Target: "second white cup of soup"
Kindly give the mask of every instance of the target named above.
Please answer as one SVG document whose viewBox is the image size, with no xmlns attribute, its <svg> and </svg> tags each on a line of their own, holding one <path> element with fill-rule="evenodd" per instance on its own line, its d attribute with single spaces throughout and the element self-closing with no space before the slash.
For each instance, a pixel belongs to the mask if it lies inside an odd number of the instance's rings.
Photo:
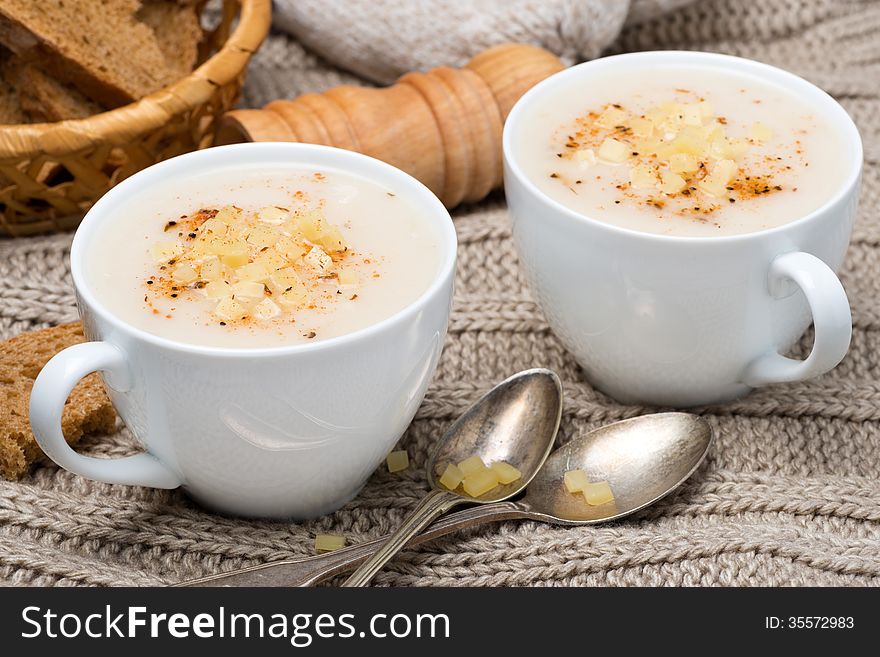
<svg viewBox="0 0 880 657">
<path fill-rule="evenodd" d="M 504 127 L 504 178 L 516 245 L 529 284 L 551 326 L 594 386 L 623 402 L 686 407 L 736 398 L 761 385 L 812 378 L 838 365 L 850 345 L 851 317 L 846 295 L 836 275 L 844 257 L 855 217 L 862 158 L 861 137 L 845 110 L 826 93 L 791 73 L 746 59 L 696 52 L 648 52 L 601 58 L 558 73 L 527 92 L 514 107 Z M 783 356 L 813 322 L 816 341 L 806 360 Z"/>
</svg>

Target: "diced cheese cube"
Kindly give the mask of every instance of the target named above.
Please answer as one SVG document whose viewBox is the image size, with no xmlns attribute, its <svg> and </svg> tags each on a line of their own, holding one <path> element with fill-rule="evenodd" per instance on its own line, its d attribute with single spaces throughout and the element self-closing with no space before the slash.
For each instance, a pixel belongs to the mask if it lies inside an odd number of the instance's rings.
<svg viewBox="0 0 880 657">
<path fill-rule="evenodd" d="M 662 131 L 665 123 L 668 117 L 668 113 L 657 106 L 648 110 L 645 114 L 645 118 L 653 124 L 655 131 Z"/>
<path fill-rule="evenodd" d="M 702 191 L 716 197 L 721 197 L 725 195 L 726 188 L 731 180 L 735 177 L 737 170 L 737 166 L 735 162 L 731 160 L 720 160 L 715 162 L 707 176 L 698 185 Z"/>
<path fill-rule="evenodd" d="M 265 288 L 263 284 L 252 281 L 241 281 L 231 285 L 231 292 L 233 297 L 237 299 L 243 298 L 246 299 L 257 299 L 262 298 L 265 294 Z"/>
<path fill-rule="evenodd" d="M 242 213 L 242 209 L 232 206 L 225 206 L 218 211 L 214 218 L 218 221 L 227 224 L 233 224 L 239 222 Z"/>
<path fill-rule="evenodd" d="M 522 472 L 509 463 L 502 461 L 492 462 L 490 467 L 497 475 L 499 483 L 503 485 L 509 484 L 522 478 Z"/>
<path fill-rule="evenodd" d="M 269 298 L 265 298 L 253 308 L 252 313 L 254 317 L 260 320 L 268 320 L 278 316 L 281 311 L 278 305 Z"/>
<path fill-rule="evenodd" d="M 678 132 L 684 124 L 684 114 L 682 105 L 674 102 L 660 104 L 659 111 L 663 117 L 658 123 L 653 117 L 651 118 L 658 124 L 659 132 L 670 134 L 674 134 Z"/>
<path fill-rule="evenodd" d="M 607 481 L 603 481 L 587 484 L 581 491 L 588 505 L 596 506 L 607 503 L 614 500 L 613 493 Z"/>
<path fill-rule="evenodd" d="M 242 266 L 248 263 L 249 257 L 245 254 L 232 254 L 228 255 L 221 256 L 222 263 L 226 265 L 234 268 Z"/>
<path fill-rule="evenodd" d="M 472 497 L 478 497 L 486 493 L 491 491 L 498 486 L 499 482 L 498 475 L 494 470 L 488 468 L 466 475 L 462 482 L 463 489 L 466 494 Z"/>
<path fill-rule="evenodd" d="M 675 153 L 670 156 L 669 161 L 670 170 L 674 173 L 681 174 L 692 174 L 699 170 L 700 161 L 696 156 L 685 153 Z"/>
<path fill-rule="evenodd" d="M 640 138 L 645 138 L 653 136 L 655 125 L 649 118 L 638 117 L 633 119 L 630 123 L 633 135 Z"/>
<path fill-rule="evenodd" d="M 271 246 L 275 244 L 281 236 L 277 231 L 267 226 L 259 225 L 247 232 L 246 242 L 258 248 L 265 246 Z"/>
<path fill-rule="evenodd" d="M 315 539 L 315 549 L 317 553 L 325 553 L 338 550 L 345 546 L 346 539 L 342 536 L 331 534 L 318 534 Z"/>
<path fill-rule="evenodd" d="M 661 171 L 661 181 L 660 190 L 665 193 L 670 194 L 675 194 L 683 190 L 687 185 L 686 180 L 677 174 L 670 171 Z"/>
<path fill-rule="evenodd" d="M 281 224 L 289 219 L 289 212 L 281 208 L 273 206 L 269 206 L 258 211 L 257 216 L 258 220 L 265 223 L 274 224 Z"/>
<path fill-rule="evenodd" d="M 210 245 L 208 240 L 205 235 L 201 235 L 193 242 L 191 250 L 189 254 L 190 258 L 194 260 L 200 260 L 213 255 L 209 250 Z"/>
<path fill-rule="evenodd" d="M 458 467 L 465 477 L 488 468 L 479 455 L 474 455 L 458 463 Z"/>
<path fill-rule="evenodd" d="M 220 257 L 221 261 L 231 267 L 237 267 L 248 263 L 248 246 L 245 241 L 228 237 L 224 237 L 214 241 L 210 249 L 212 253 Z"/>
<path fill-rule="evenodd" d="M 231 296 L 231 285 L 222 279 L 219 279 L 208 282 L 207 285 L 203 288 L 208 298 L 217 299 L 223 298 Z"/>
<path fill-rule="evenodd" d="M 292 238 L 286 236 L 279 239 L 275 246 L 275 250 L 290 261 L 294 262 L 305 255 L 309 249 L 304 245 Z"/>
<path fill-rule="evenodd" d="M 666 142 L 658 138 L 650 137 L 651 138 L 637 139 L 634 145 L 634 150 L 644 156 L 659 155 L 668 145 Z"/>
<path fill-rule="evenodd" d="M 288 265 L 288 261 L 286 257 L 277 251 L 273 247 L 269 247 L 264 251 L 260 252 L 254 259 L 254 264 L 259 264 L 265 267 L 268 272 L 273 272 Z"/>
<path fill-rule="evenodd" d="M 458 466 L 450 463 L 446 467 L 442 475 L 439 480 L 439 483 L 450 490 L 455 490 L 463 480 L 464 474 Z"/>
<path fill-rule="evenodd" d="M 280 293 L 277 297 L 279 304 L 287 310 L 296 309 L 302 306 L 308 298 L 308 290 L 302 282 L 299 286 L 292 286 Z"/>
<path fill-rule="evenodd" d="M 261 262 L 255 262 L 250 264 L 244 265 L 235 269 L 235 274 L 240 281 L 250 281 L 259 283 L 264 281 L 269 277 L 269 272 L 266 266 Z"/>
<path fill-rule="evenodd" d="M 269 278 L 269 284 L 274 294 L 281 294 L 289 288 L 294 288 L 305 287 L 303 282 L 293 267 L 285 267 L 272 273 Z"/>
<path fill-rule="evenodd" d="M 658 183 L 658 178 L 656 170 L 651 166 L 647 164 L 639 164 L 630 170 L 630 183 L 634 189 L 646 189 L 655 188 Z"/>
<path fill-rule="evenodd" d="M 574 161 L 578 162 L 585 166 L 591 166 L 597 163 L 597 158 L 592 148 L 581 148 L 574 151 L 573 156 Z"/>
<path fill-rule="evenodd" d="M 298 219 L 294 217 L 295 218 L 290 219 L 282 224 L 278 225 L 277 228 L 281 233 L 287 236 L 294 236 L 300 234 L 300 227 Z"/>
<path fill-rule="evenodd" d="M 589 485 L 589 480 L 586 473 L 582 470 L 578 469 L 578 470 L 567 471 L 564 475 L 563 480 L 566 490 L 571 493 L 581 492 L 585 486 Z"/>
<path fill-rule="evenodd" d="M 299 225 L 299 229 L 309 241 L 317 242 L 323 233 L 326 226 L 326 220 L 321 212 L 314 210 L 297 216 L 297 220 Z"/>
<path fill-rule="evenodd" d="M 671 153 L 684 153 L 696 156 L 702 156 L 708 149 L 710 145 L 705 139 L 704 135 L 699 130 L 695 130 L 690 125 L 680 131 L 670 145 Z"/>
<path fill-rule="evenodd" d="M 150 250 L 154 261 L 163 263 L 175 258 L 183 252 L 183 246 L 176 241 L 170 242 L 160 242 L 153 245 Z"/>
<path fill-rule="evenodd" d="M 716 159 L 736 159 L 743 155 L 748 148 L 747 144 L 739 140 L 732 139 L 721 137 L 712 142 L 709 155 Z"/>
<path fill-rule="evenodd" d="M 698 183 L 698 186 L 702 192 L 709 195 L 717 198 L 721 198 L 725 195 L 726 187 L 724 183 L 721 183 L 708 176 Z"/>
<path fill-rule="evenodd" d="M 196 255 L 199 257 L 215 256 L 220 257 L 217 253 L 217 249 L 219 245 L 219 241 L 226 238 L 217 237 L 209 233 L 207 233 L 200 236 L 195 245 Z"/>
<path fill-rule="evenodd" d="M 618 126 L 626 125 L 628 116 L 627 112 L 609 105 L 595 121 L 596 125 L 603 128 L 612 129 Z"/>
<path fill-rule="evenodd" d="M 247 315 L 247 309 L 241 304 L 231 297 L 227 297 L 220 300 L 214 310 L 215 316 L 225 321 L 232 321 L 245 318 Z"/>
<path fill-rule="evenodd" d="M 598 157 L 601 159 L 611 163 L 621 163 L 627 160 L 630 156 L 630 149 L 626 144 L 613 138 L 606 138 L 601 145 L 598 152 Z"/>
<path fill-rule="evenodd" d="M 408 453 L 404 450 L 392 451 L 387 455 L 386 460 L 387 467 L 389 472 L 392 473 L 404 470 L 409 467 L 409 460 Z"/>
<path fill-rule="evenodd" d="M 333 259 L 320 248 L 315 245 L 304 258 L 304 262 L 309 266 L 321 272 L 329 272 L 333 266 Z"/>
<path fill-rule="evenodd" d="M 359 279 L 357 273 L 350 269 L 343 268 L 338 271 L 338 281 L 340 286 L 345 287 L 349 287 L 357 285 Z"/>
<path fill-rule="evenodd" d="M 221 238 L 214 242 L 214 248 L 216 255 L 220 256 L 229 255 L 246 255 L 248 251 L 248 246 L 245 241 L 232 238 Z"/>
<path fill-rule="evenodd" d="M 177 264 L 172 271 L 172 279 L 174 282 L 186 285 L 193 282 L 198 279 L 198 274 L 196 270 L 192 265 L 185 263 Z"/>
<path fill-rule="evenodd" d="M 682 108 L 683 124 L 693 126 L 698 126 L 702 124 L 703 116 L 701 109 L 697 104 L 684 104 Z"/>
<path fill-rule="evenodd" d="M 327 226 L 318 241 L 325 251 L 330 252 L 343 252 L 347 248 L 341 232 L 336 226 Z"/>
<path fill-rule="evenodd" d="M 201 263 L 199 276 L 204 280 L 209 281 L 213 281 L 221 278 L 223 274 L 223 266 L 218 257 L 216 256 L 211 256 Z"/>
<path fill-rule="evenodd" d="M 215 217 L 204 222 L 203 222 L 199 228 L 199 234 L 201 238 L 206 239 L 226 236 L 229 230 L 229 226 Z"/>
</svg>

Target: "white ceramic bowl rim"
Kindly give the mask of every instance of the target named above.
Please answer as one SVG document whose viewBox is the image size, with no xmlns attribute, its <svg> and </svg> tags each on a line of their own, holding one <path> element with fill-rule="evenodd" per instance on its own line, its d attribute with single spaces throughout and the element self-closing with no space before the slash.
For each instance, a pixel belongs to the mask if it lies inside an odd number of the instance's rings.
<svg viewBox="0 0 880 657">
<path fill-rule="evenodd" d="M 153 165 L 131 176 L 108 191 L 87 213 L 75 234 L 71 248 L 71 272 L 76 290 L 93 311 L 99 314 L 109 324 L 146 342 L 172 350 L 199 354 L 251 358 L 280 356 L 294 353 L 321 351 L 365 339 L 398 324 L 409 322 L 436 296 L 454 275 L 457 247 L 456 231 L 448 211 L 434 194 L 423 184 L 408 174 L 380 160 L 351 151 L 326 146 L 288 142 L 265 142 L 224 145 L 184 154 Z M 251 166 L 265 156 L 270 162 L 281 153 L 286 155 L 285 163 L 309 166 L 331 166 L 345 171 L 347 163 L 356 163 L 375 171 L 375 181 L 392 181 L 413 205 L 438 224 L 442 250 L 440 266 L 432 282 L 417 299 L 390 317 L 353 332 L 315 342 L 264 348 L 237 348 L 206 346 L 171 340 L 137 328 L 117 317 L 93 294 L 83 268 L 90 239 L 97 227 L 112 216 L 114 210 L 125 205 L 130 194 L 156 182 L 164 181 L 175 176 L 183 186 L 188 175 L 201 174 L 212 169 L 228 166 L 238 160 L 244 165 Z"/>
<path fill-rule="evenodd" d="M 513 107 L 505 123 L 502 142 L 504 159 L 510 171 L 528 191 L 574 221 L 585 222 L 596 228 L 612 233 L 657 242 L 732 242 L 760 239 L 770 233 L 781 232 L 819 217 L 847 196 L 858 183 L 863 155 L 862 143 L 857 127 L 842 106 L 823 90 L 797 75 L 776 67 L 740 57 L 713 53 L 689 51 L 647 51 L 609 56 L 579 64 L 559 72 L 540 82 L 524 94 Z M 821 103 L 823 113 L 850 142 L 846 147 L 852 152 L 849 171 L 839 189 L 822 205 L 803 217 L 769 229 L 733 235 L 709 236 L 684 236 L 650 233 L 622 227 L 592 218 L 571 209 L 542 192 L 521 169 L 514 157 L 513 139 L 520 128 L 521 116 L 529 105 L 546 93 L 574 78 L 588 79 L 593 75 L 616 70 L 623 72 L 644 72 L 649 66 L 662 64 L 709 66 L 753 75 L 787 90 L 806 100 Z"/>
</svg>

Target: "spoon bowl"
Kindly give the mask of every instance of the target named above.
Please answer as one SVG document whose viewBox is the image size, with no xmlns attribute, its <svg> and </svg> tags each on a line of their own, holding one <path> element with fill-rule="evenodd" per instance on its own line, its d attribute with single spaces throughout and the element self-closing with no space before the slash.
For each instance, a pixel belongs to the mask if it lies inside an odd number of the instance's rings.
<svg viewBox="0 0 880 657">
<path fill-rule="evenodd" d="M 551 451 L 561 418 L 562 408 L 562 388 L 558 378 L 551 370 L 534 369 L 521 372 L 505 380 L 476 402 L 450 426 L 429 457 L 426 468 L 429 484 L 434 489 L 450 493 L 469 503 L 490 503 L 508 499 L 520 493 L 539 472 Z M 437 481 L 449 463 L 456 464 L 476 454 L 486 463 L 504 461 L 517 468 L 522 474 L 521 478 L 505 485 L 501 485 L 476 498 L 454 491 L 449 491 Z"/>
<path fill-rule="evenodd" d="M 674 490 L 692 474 L 704 459 L 713 441 L 713 433 L 709 424 L 702 418 L 693 414 L 669 412 L 637 417 L 609 424 L 573 439 L 553 452 L 528 487 L 525 497 L 516 503 L 545 521 L 557 524 L 586 524 L 610 521 L 626 516 L 652 504 Z M 591 481 L 608 481 L 615 499 L 602 505 L 592 506 L 585 504 L 582 496 L 569 493 L 562 484 L 565 471 L 583 470 Z"/>
</svg>

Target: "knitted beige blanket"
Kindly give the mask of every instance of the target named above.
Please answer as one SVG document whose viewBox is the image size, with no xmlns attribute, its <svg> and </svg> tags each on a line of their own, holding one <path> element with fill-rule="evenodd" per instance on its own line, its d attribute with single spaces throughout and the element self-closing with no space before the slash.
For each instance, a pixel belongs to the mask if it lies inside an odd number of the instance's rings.
<svg viewBox="0 0 880 657">
<path fill-rule="evenodd" d="M 880 4 L 841 0 L 705 0 L 678 12 L 626 28 L 611 49 L 689 48 L 722 51 L 766 61 L 801 74 L 838 97 L 860 126 L 867 149 L 861 212 L 842 276 L 853 307 L 853 347 L 841 366 L 819 380 L 761 390 L 740 401 L 704 410 L 718 437 L 707 462 L 677 495 L 630 519 L 603 527 L 561 528 L 515 521 L 469 530 L 400 554 L 375 580 L 380 585 L 880 585 L 880 133 Z M 567 394 L 560 443 L 603 423 L 646 411 L 621 405 L 592 390 L 547 327 L 518 273 L 502 196 L 454 212 L 460 243 L 458 279 L 449 335 L 436 377 L 403 444 L 413 461 L 409 470 L 391 476 L 381 467 L 355 502 L 329 516 L 303 524 L 233 520 L 204 512 L 181 493 L 92 483 L 46 463 L 20 482 L 0 481 L 0 582 L 24 585 L 158 585 L 236 567 L 312 554 L 315 533 L 341 532 L 351 544 L 392 531 L 426 490 L 423 468 L 430 445 L 471 400 L 514 371 L 535 366 L 551 367 L 562 376 Z M 0 241 L 0 332 L 1 336 L 76 318 L 66 258 L 71 235 Z M 244 102 L 255 106 L 273 98 L 326 88 L 353 79 L 333 70 L 284 36 L 274 35 L 253 62 Z M 117 457 L 136 449 L 125 431 L 91 440 L 87 451 Z"/>
</svg>

